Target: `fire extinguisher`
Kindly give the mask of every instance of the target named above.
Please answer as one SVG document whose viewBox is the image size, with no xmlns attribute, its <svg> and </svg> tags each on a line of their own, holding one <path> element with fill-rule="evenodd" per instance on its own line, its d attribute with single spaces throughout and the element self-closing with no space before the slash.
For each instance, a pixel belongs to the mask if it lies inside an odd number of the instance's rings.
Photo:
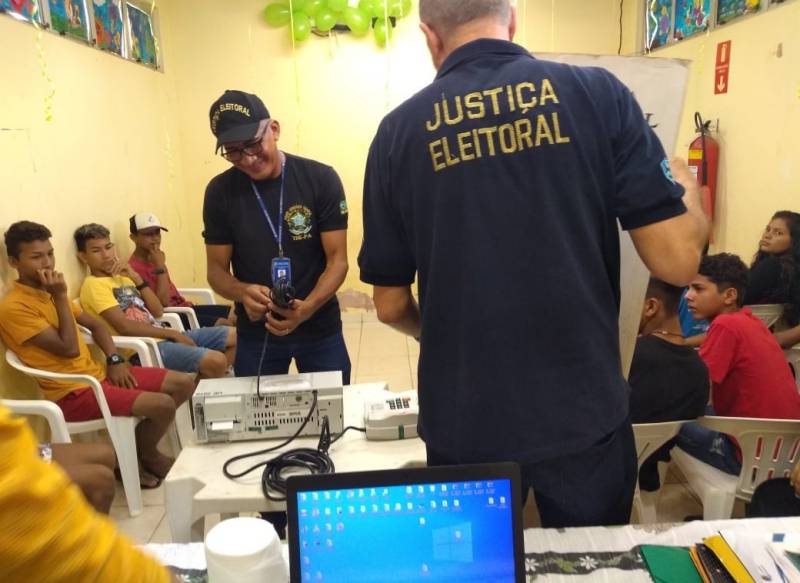
<svg viewBox="0 0 800 583">
<path fill-rule="evenodd" d="M 711 121 L 703 121 L 699 112 L 695 112 L 695 118 L 696 130 L 699 134 L 689 147 L 688 164 L 701 187 L 701 192 L 703 207 L 709 219 L 713 223 L 719 154 L 719 144 L 710 134 Z"/>
</svg>

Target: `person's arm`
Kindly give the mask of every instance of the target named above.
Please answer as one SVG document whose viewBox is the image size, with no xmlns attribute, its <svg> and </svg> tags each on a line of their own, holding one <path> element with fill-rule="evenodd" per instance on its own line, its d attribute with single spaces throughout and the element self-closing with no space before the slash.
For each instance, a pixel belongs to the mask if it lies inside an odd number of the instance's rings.
<svg viewBox="0 0 800 583">
<path fill-rule="evenodd" d="M 73 316 L 72 307 L 67 294 L 67 287 L 62 273 L 49 270 L 39 270 L 39 277 L 46 291 L 50 293 L 56 308 L 59 325 L 57 329 L 50 326 L 28 340 L 33 345 L 57 356 L 68 358 L 75 358 L 79 356 L 80 350 L 78 339 L 78 333 Z"/>
<path fill-rule="evenodd" d="M 653 276 L 676 286 L 686 286 L 696 274 L 703 250 L 708 238 L 708 221 L 702 209 L 699 185 L 683 160 L 673 159 L 670 163 L 672 174 L 676 182 L 685 188 L 685 193 L 682 199 L 687 212 L 677 216 L 630 230 L 630 236 L 639 255 Z"/>
<path fill-rule="evenodd" d="M 116 583 L 166 583 L 174 580 L 165 567 L 136 548 L 116 530 L 111 522 L 94 511 L 85 500 L 79 490 L 57 466 L 43 462 L 37 457 L 34 437 L 24 420 L 12 418 L 8 410 L 0 407 L 0 533 L 0 581 L 46 581 L 50 583 L 71 583 L 81 581 L 112 581 Z"/>
<path fill-rule="evenodd" d="M 263 285 L 243 283 L 233 276 L 230 270 L 230 266 L 233 250 L 233 245 L 226 245 L 206 244 L 207 264 L 207 280 L 212 289 L 225 298 L 242 304 L 248 316 L 252 321 L 256 321 L 264 317 L 268 309 L 269 295 L 269 288 Z"/>
<path fill-rule="evenodd" d="M 160 270 L 160 273 L 155 274 L 155 279 L 153 291 L 164 308 L 170 306 L 170 287 L 171 281 L 166 266 L 166 258 L 165 254 L 158 245 L 154 245 L 149 251 L 148 262 L 154 266 L 156 270 Z"/>
<path fill-rule="evenodd" d="M 296 299 L 292 301 L 290 309 L 283 309 L 269 301 L 266 327 L 272 334 L 285 335 L 291 333 L 303 322 L 307 320 L 333 297 L 343 282 L 348 271 L 347 246 L 347 230 L 342 230 L 322 232 L 320 236 L 323 249 L 326 259 L 326 266 L 313 289 L 306 298 L 302 300 Z M 279 314 L 284 320 L 278 320 L 273 316 L 273 312 Z"/>
<path fill-rule="evenodd" d="M 189 345 L 194 345 L 193 341 L 182 333 L 174 329 L 154 326 L 146 322 L 131 320 L 126 318 L 124 313 L 119 306 L 115 306 L 102 311 L 100 314 L 109 324 L 123 336 L 135 336 L 156 338 L 178 342 Z"/>
<path fill-rule="evenodd" d="M 106 327 L 99 321 L 82 311 L 77 317 L 77 323 L 89 330 L 95 343 L 103 352 L 107 357 L 118 353 L 111 334 Z M 135 388 L 138 384 L 135 378 L 130 372 L 127 364 L 123 362 L 115 365 L 108 365 L 106 370 L 108 378 L 115 386 L 126 388 Z"/>
<path fill-rule="evenodd" d="M 382 322 L 403 333 L 418 339 L 421 332 L 420 309 L 413 296 L 410 286 L 393 287 L 373 286 L 373 298 L 377 311 L 378 319 Z"/>
<path fill-rule="evenodd" d="M 800 343 L 800 325 L 795 327 L 775 333 L 774 335 L 780 346 L 785 349 L 788 349 Z"/>
<path fill-rule="evenodd" d="M 141 275 L 127 263 L 123 263 L 118 261 L 114 267 L 112 272 L 114 276 L 121 275 L 127 277 L 133 282 L 140 294 L 148 311 L 156 318 L 160 318 L 164 314 L 163 306 L 159 299 L 149 285 L 140 288 L 145 282 Z"/>
</svg>

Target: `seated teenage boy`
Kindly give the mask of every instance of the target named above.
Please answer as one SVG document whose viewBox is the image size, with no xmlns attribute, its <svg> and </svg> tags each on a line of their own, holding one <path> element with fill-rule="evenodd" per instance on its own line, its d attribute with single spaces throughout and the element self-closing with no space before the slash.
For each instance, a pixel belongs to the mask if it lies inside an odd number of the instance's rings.
<svg viewBox="0 0 800 583">
<path fill-rule="evenodd" d="M 682 288 L 673 286 L 655 278 L 650 278 L 640 321 L 639 332 L 628 381 L 631 388 L 630 403 L 630 414 L 632 423 L 653 423 L 693 419 L 704 414 L 709 394 L 709 377 L 707 367 L 694 349 L 686 345 L 679 315 L 679 305 L 684 292 Z M 647 491 L 657 490 L 660 486 L 657 468 L 657 461 L 668 461 L 668 454 L 673 445 L 671 440 L 643 462 L 639 474 L 640 488 Z"/>
<path fill-rule="evenodd" d="M 692 281 L 687 298 L 688 305 L 695 317 L 708 319 L 711 323 L 707 336 L 700 349 L 700 355 L 708 367 L 712 386 L 712 406 L 715 414 L 722 416 L 785 419 L 800 419 L 800 398 L 786 358 L 774 337 L 759 319 L 747 308 L 741 308 L 748 279 L 748 269 L 738 256 L 722 253 L 704 257 L 700 264 L 698 276 Z M 727 473 L 738 475 L 741 469 L 741 455 L 734 440 L 727 436 L 692 423 L 684 425 L 676 440 L 677 445 L 695 457 Z"/>
<path fill-rule="evenodd" d="M 80 300 L 83 310 L 103 321 L 113 335 L 153 337 L 160 340 L 157 345 L 166 369 L 195 373 L 207 378 L 215 378 L 224 376 L 230 364 L 226 351 L 232 356 L 232 349 L 235 344 L 235 330 L 228 327 L 204 328 L 182 332 L 160 326 L 153 316 L 160 317 L 163 313 L 163 307 L 153 291 L 135 270 L 118 259 L 108 229 L 99 224 L 87 224 L 77 229 L 74 234 L 79 258 L 90 268 L 90 275 L 86 277 L 81 287 Z"/>
<path fill-rule="evenodd" d="M 166 263 L 166 257 L 161 247 L 161 231 L 168 231 L 153 213 L 139 213 L 129 218 L 130 236 L 135 248 L 127 263 L 136 271 L 155 293 L 162 305 L 170 307 L 192 307 L 201 327 L 226 326 L 236 326 L 236 316 L 232 306 L 224 305 L 197 305 L 190 302 L 181 295 L 172 281 Z M 184 325 L 188 330 L 188 322 L 184 320 Z"/>
<path fill-rule="evenodd" d="M 136 429 L 137 450 L 142 468 L 141 477 L 142 487 L 154 487 L 167 473 L 173 461 L 158 451 L 157 444 L 173 420 L 176 408 L 190 397 L 194 388 L 194 380 L 191 375 L 155 368 L 129 367 L 117 353 L 110 334 L 102 323 L 87 314 L 69 300 L 63 275 L 54 271 L 55 263 L 50 231 L 42 225 L 25 221 L 13 224 L 4 235 L 10 265 L 18 271 L 19 278 L 0 304 L 0 336 L 7 347 L 17 354 L 26 365 L 51 372 L 92 376 L 100 381 L 112 415 L 143 417 Z M 45 397 L 60 406 L 67 421 L 83 421 L 102 417 L 92 389 L 78 382 L 37 379 Z M 107 356 L 105 368 L 94 361 L 78 329 L 78 323 L 88 329 L 97 345 Z"/>
</svg>

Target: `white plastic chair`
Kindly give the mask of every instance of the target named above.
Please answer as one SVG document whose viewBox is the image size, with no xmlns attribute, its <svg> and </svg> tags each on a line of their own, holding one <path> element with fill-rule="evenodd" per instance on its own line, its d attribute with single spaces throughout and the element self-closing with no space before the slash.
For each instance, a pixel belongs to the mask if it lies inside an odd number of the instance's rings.
<svg viewBox="0 0 800 583">
<path fill-rule="evenodd" d="M 107 430 L 116 453 L 129 510 L 131 517 L 141 514 L 143 507 L 138 465 L 135 436 L 135 429 L 140 420 L 136 417 L 116 417 L 111 415 L 100 384 L 93 376 L 55 373 L 26 366 L 12 350 L 6 350 L 6 360 L 10 366 L 25 374 L 35 378 L 76 382 L 91 388 L 95 396 L 102 415 L 101 419 L 79 422 L 66 422 L 66 427 L 69 434 L 77 434 Z"/>
<path fill-rule="evenodd" d="M 197 304 L 208 305 L 216 305 L 216 299 L 213 292 L 210 288 L 177 288 L 180 295 L 198 300 Z M 183 314 L 187 319 L 192 330 L 200 328 L 199 321 L 193 308 L 189 307 L 165 307 L 164 310 L 167 313 Z"/>
<path fill-rule="evenodd" d="M 783 350 L 788 362 L 791 364 L 795 378 L 799 393 L 800 391 L 800 344 L 789 349 Z"/>
<path fill-rule="evenodd" d="M 637 454 L 637 473 L 641 468 L 642 464 L 657 450 L 676 435 L 680 428 L 686 421 L 671 421 L 658 423 L 634 424 L 633 428 Z M 636 492 L 634 500 L 634 509 L 638 517 L 639 522 L 643 524 L 651 524 L 657 522 L 656 513 L 656 506 L 661 494 L 662 488 L 654 492 L 640 491 L 637 478 Z M 663 486 L 668 464 L 659 462 L 658 467 L 660 482 Z"/>
<path fill-rule="evenodd" d="M 217 303 L 213 291 L 209 288 L 178 288 L 178 292 L 183 296 L 187 296 L 202 300 L 196 303 L 206 305 L 214 305 Z"/>
<path fill-rule="evenodd" d="M 71 443 L 71 439 L 66 422 L 64 418 L 62 410 L 53 402 L 45 400 L 23 400 L 5 399 L 0 401 L 0 405 L 4 406 L 17 415 L 38 416 L 44 417 L 48 424 L 52 443 L 66 444 Z"/>
<path fill-rule="evenodd" d="M 758 304 L 745 306 L 752 311 L 753 315 L 762 320 L 767 328 L 771 327 L 783 316 L 784 308 L 784 304 Z"/>
<path fill-rule="evenodd" d="M 742 469 L 738 477 L 723 472 L 693 457 L 677 447 L 672 449 L 671 456 L 686 478 L 689 488 L 702 499 L 704 520 L 729 519 L 732 513 L 736 497 L 749 502 L 756 487 L 766 480 L 773 478 L 788 477 L 797 460 L 800 447 L 800 420 L 786 420 L 706 416 L 697 420 L 704 427 L 730 435 L 737 440 L 742 451 Z"/>
</svg>

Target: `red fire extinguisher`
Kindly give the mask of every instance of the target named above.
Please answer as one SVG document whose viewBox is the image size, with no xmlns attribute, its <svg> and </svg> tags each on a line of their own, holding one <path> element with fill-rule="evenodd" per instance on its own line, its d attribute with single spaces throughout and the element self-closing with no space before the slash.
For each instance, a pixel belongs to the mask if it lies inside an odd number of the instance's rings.
<svg viewBox="0 0 800 583">
<path fill-rule="evenodd" d="M 704 122 L 699 112 L 695 112 L 695 118 L 696 130 L 699 134 L 689 147 L 688 164 L 701 187 L 701 192 L 703 207 L 709 219 L 713 223 L 719 154 L 719 144 L 710 134 L 710 121 Z"/>
</svg>

